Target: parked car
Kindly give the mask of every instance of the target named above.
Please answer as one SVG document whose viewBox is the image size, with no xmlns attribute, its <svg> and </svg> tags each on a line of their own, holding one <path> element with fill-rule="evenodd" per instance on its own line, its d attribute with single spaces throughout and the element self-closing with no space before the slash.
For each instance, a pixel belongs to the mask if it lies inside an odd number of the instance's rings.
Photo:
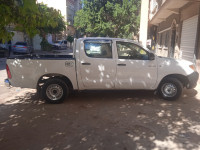
<svg viewBox="0 0 200 150">
<path fill-rule="evenodd" d="M 73 90 L 134 90 L 138 89 L 149 90 L 156 90 L 163 99 L 172 100 L 179 98 L 181 95 L 183 87 L 188 89 L 196 87 L 199 76 L 198 72 L 196 70 L 196 66 L 191 62 L 184 60 L 177 60 L 170 58 L 166 58 L 157 56 L 153 53 L 132 40 L 113 38 L 82 38 L 74 41 L 74 55 L 39 55 L 27 56 L 29 55 L 10 57 L 7 61 L 7 68 L 8 80 L 5 80 L 6 85 L 10 85 L 25 88 L 35 88 L 44 98 L 47 102 L 54 103 L 62 102 L 69 93 Z M 18 60 L 16 64 L 16 59 Z"/>
<path fill-rule="evenodd" d="M 10 41 L 3 43 L 2 44 L 2 40 L 0 40 L 0 56 L 3 57 L 8 56 L 6 57 L 10 56 L 11 48 L 11 41 Z"/>
<path fill-rule="evenodd" d="M 0 57 L 5 57 L 8 51 L 9 50 L 5 48 L 0 46 Z"/>
<path fill-rule="evenodd" d="M 67 47 L 67 40 L 59 40 L 57 41 L 52 44 L 52 48 L 55 49 L 59 50 L 64 49 L 68 48 Z"/>
<path fill-rule="evenodd" d="M 20 53 L 21 54 L 25 54 L 34 52 L 33 51 L 33 50 L 32 46 L 30 46 L 26 43 L 28 42 L 17 42 L 15 43 L 17 44 L 13 45 L 12 50 L 14 54 Z"/>
</svg>

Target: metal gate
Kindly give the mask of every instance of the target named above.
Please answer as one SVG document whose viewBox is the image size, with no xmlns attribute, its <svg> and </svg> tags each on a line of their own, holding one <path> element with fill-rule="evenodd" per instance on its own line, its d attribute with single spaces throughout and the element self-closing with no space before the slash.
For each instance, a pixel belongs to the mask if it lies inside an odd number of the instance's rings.
<svg viewBox="0 0 200 150">
<path fill-rule="evenodd" d="M 180 51 L 181 49 L 182 54 L 181 58 L 187 60 L 194 62 L 195 56 L 194 57 L 195 53 L 196 38 L 197 32 L 198 16 L 199 15 L 195 16 L 194 16 L 188 19 L 183 21 L 182 29 L 181 42 Z"/>
</svg>

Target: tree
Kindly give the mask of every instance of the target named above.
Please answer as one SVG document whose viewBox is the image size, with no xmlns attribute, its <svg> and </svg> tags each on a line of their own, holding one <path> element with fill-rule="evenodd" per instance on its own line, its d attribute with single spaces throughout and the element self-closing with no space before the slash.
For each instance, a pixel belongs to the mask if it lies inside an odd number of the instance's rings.
<svg viewBox="0 0 200 150">
<path fill-rule="evenodd" d="M 36 17 L 38 24 L 37 23 L 36 27 L 39 31 L 40 36 L 44 38 L 45 38 L 46 34 L 50 33 L 53 34 L 58 33 L 65 30 L 66 28 L 66 24 L 63 17 L 59 11 L 51 7 L 47 7 L 47 5 L 42 4 L 38 4 L 39 14 L 40 15 Z"/>
<path fill-rule="evenodd" d="M 11 39 L 14 34 L 13 32 L 8 31 L 10 26 L 11 27 L 15 29 L 13 30 L 17 30 L 19 28 L 23 28 L 24 32 L 25 30 L 27 34 L 31 36 L 35 34 L 37 30 L 34 28 L 37 20 L 33 19 L 37 16 L 38 12 L 36 1 L 37 0 L 0 0 L 0 24 L 0 39 L 4 40 L 2 41 L 7 41 Z"/>
<path fill-rule="evenodd" d="M 67 41 L 70 42 L 70 48 L 72 45 L 73 40 L 74 42 L 74 37 L 70 35 L 67 36 Z"/>
<path fill-rule="evenodd" d="M 100 36 L 119 37 L 126 38 L 131 37 L 134 32 L 135 36 L 138 32 L 139 27 L 140 11 L 140 0 L 100 0 L 102 1 L 96 0 L 85 0 L 83 1 L 84 5 L 84 8 L 77 12 L 77 13 L 75 17 L 75 21 L 74 25 L 78 31 L 79 30 L 82 33 L 87 35 L 88 36 Z"/>
<path fill-rule="evenodd" d="M 64 30 L 65 28 L 65 23 L 61 14 L 58 10 L 51 8 L 50 8 L 43 4 L 40 4 L 36 3 L 36 0 L 0 0 L 0 21 L 1 19 L 0 28 L 0 37 L 3 41 L 7 41 L 11 39 L 13 35 L 14 35 L 12 31 L 8 31 L 9 26 L 12 26 L 13 30 L 21 31 L 28 35 L 30 37 L 32 37 L 38 33 L 44 37 L 47 33 L 57 33 Z"/>
<path fill-rule="evenodd" d="M 63 17 L 59 11 L 51 7 L 47 7 L 47 5 L 42 4 L 38 4 L 39 16 L 36 17 L 36 19 L 38 23 L 36 26 L 42 39 L 41 43 L 40 43 L 42 50 L 51 50 L 51 45 L 47 42 L 46 37 L 47 34 L 49 33 L 53 34 L 58 33 L 66 29 L 66 24 Z"/>
</svg>

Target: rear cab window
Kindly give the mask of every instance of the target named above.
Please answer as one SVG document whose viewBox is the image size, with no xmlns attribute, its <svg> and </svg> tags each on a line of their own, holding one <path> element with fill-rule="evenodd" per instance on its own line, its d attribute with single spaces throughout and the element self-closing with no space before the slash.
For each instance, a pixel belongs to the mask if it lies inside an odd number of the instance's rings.
<svg viewBox="0 0 200 150">
<path fill-rule="evenodd" d="M 110 40 L 85 40 L 84 43 L 84 49 L 85 53 L 88 57 L 97 58 L 110 58 L 114 57 L 112 55 L 112 41 Z"/>
</svg>

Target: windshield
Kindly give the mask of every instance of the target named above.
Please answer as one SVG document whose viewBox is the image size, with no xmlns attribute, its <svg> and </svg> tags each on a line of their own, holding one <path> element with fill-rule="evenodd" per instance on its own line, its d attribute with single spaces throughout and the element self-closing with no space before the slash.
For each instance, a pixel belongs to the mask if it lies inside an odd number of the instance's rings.
<svg viewBox="0 0 200 150">
<path fill-rule="evenodd" d="M 18 42 L 14 45 L 22 45 L 26 46 L 28 44 L 25 42 Z"/>
</svg>

